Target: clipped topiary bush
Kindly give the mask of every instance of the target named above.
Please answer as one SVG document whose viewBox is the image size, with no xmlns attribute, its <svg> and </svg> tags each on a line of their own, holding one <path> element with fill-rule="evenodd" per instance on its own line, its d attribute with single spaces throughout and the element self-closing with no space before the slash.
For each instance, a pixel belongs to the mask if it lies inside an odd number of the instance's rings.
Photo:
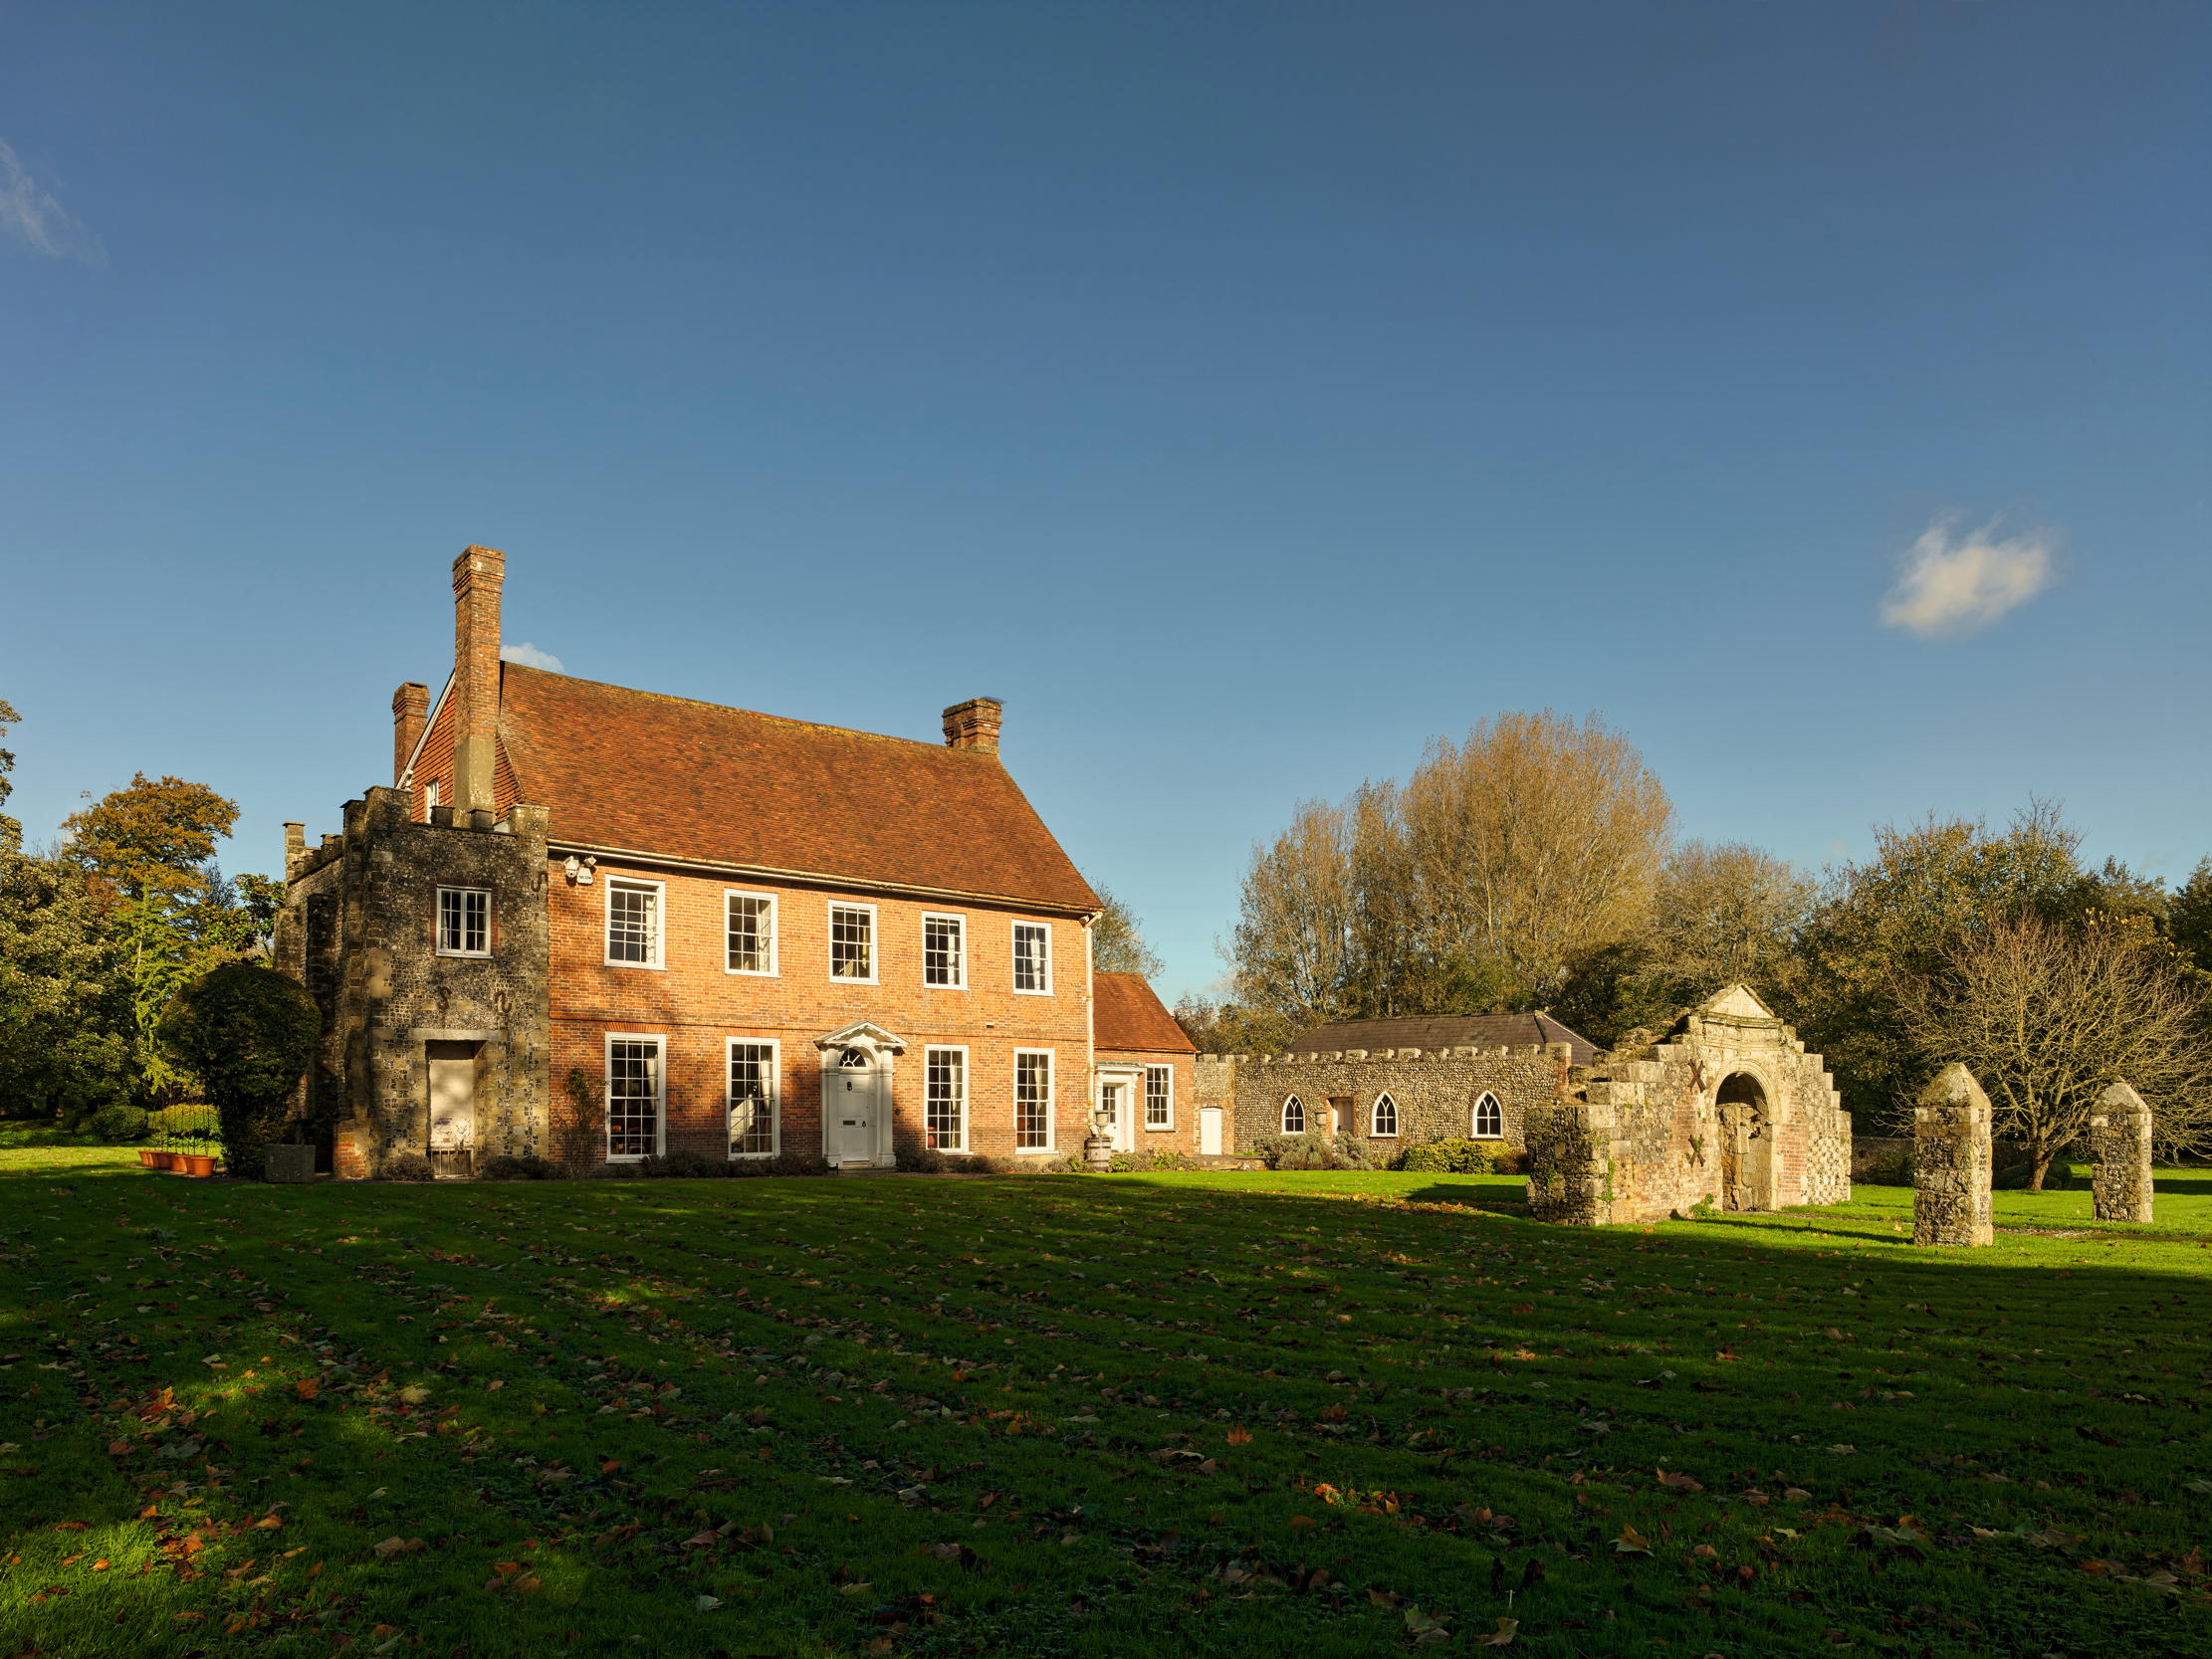
<svg viewBox="0 0 2212 1659">
<path fill-rule="evenodd" d="M 489 1180 L 542 1180 L 558 1178 L 561 1170 L 545 1158 L 532 1156 L 500 1155 L 487 1160 L 477 1171 L 478 1178 Z"/>
<path fill-rule="evenodd" d="M 322 1027 L 320 1011 L 303 985 L 287 975 L 255 962 L 235 961 L 218 966 L 176 993 L 157 1030 L 161 1044 L 202 1081 L 220 1120 L 224 1158 L 229 1174 L 258 1180 L 264 1174 L 266 1144 L 282 1131 L 286 1101 L 311 1062 Z"/>
<path fill-rule="evenodd" d="M 98 1108 L 83 1121 L 82 1132 L 101 1143 L 111 1144 L 134 1142 L 146 1139 L 152 1130 L 152 1119 L 146 1112 L 126 1103 L 113 1102 Z"/>
<path fill-rule="evenodd" d="M 1409 1147 L 1399 1166 L 1408 1171 L 1460 1174 L 1483 1174 L 1491 1172 L 1495 1166 L 1494 1147 L 1489 1143 L 1465 1138 L 1445 1138 Z"/>
</svg>

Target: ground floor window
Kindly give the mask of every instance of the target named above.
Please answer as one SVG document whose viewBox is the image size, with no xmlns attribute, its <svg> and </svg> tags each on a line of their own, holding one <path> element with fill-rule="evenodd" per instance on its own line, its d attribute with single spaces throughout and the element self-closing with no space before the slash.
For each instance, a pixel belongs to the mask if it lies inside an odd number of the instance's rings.
<svg viewBox="0 0 2212 1659">
<path fill-rule="evenodd" d="M 1395 1138 L 1399 1132 L 1398 1111 L 1394 1098 L 1386 1092 L 1378 1097 L 1373 1109 L 1372 1136 L 1379 1138 Z"/>
<path fill-rule="evenodd" d="M 1299 1135 L 1304 1133 L 1306 1128 L 1305 1108 L 1299 1097 L 1291 1094 L 1284 1102 L 1281 1114 L 1282 1132 L 1287 1135 Z"/>
<path fill-rule="evenodd" d="M 1015 1057 L 1015 1149 L 1050 1149 L 1052 1142 L 1053 1089 L 1053 1054 L 1049 1051 L 1017 1051 Z"/>
<path fill-rule="evenodd" d="M 659 1151 L 664 1090 L 663 1061 L 664 1040 L 658 1036 L 609 1036 L 607 1043 L 606 1127 L 609 1159 L 625 1159 L 654 1155 Z"/>
<path fill-rule="evenodd" d="M 1149 1130 L 1173 1129 L 1173 1067 L 1164 1065 L 1146 1067 L 1145 1078 L 1146 1125 Z"/>
<path fill-rule="evenodd" d="M 776 1044 L 770 1042 L 733 1041 L 728 1044 L 728 1095 L 730 1155 L 735 1156 L 774 1155 L 778 1149 L 778 1065 Z"/>
<path fill-rule="evenodd" d="M 1472 1136 L 1477 1139 L 1502 1139 L 1502 1113 L 1498 1101 L 1492 1094 L 1484 1093 L 1475 1104 L 1472 1115 Z"/>
<path fill-rule="evenodd" d="M 967 1055 L 964 1049 L 931 1047 L 925 1051 L 925 1126 L 928 1147 L 956 1151 L 967 1149 Z"/>
</svg>

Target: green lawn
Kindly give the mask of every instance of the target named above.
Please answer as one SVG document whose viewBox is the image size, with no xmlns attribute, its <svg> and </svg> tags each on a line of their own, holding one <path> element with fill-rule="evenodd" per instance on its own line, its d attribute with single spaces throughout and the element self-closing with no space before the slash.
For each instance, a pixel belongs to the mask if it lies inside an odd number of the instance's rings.
<svg viewBox="0 0 2212 1659">
<path fill-rule="evenodd" d="M 2003 1194 L 1996 1249 L 1935 1255 L 1908 1246 L 1909 1192 L 1871 1188 L 1852 1207 L 1596 1232 L 1544 1228 L 1503 1210 L 1518 1182 L 1412 1175 L 1192 1175 L 268 1187 L 142 1173 L 129 1152 L 16 1142 L 0 1164 L 0 1654 L 612 1654 L 1349 1655 L 1473 1649 L 1503 1633 L 1528 1654 L 2194 1654 L 2212 1651 L 2212 1596 L 2198 1553 L 2212 1522 L 2212 1445 L 2207 1445 L 2212 1173 L 2168 1173 L 2154 1231 L 2093 1224 L 2086 1193 Z"/>
</svg>

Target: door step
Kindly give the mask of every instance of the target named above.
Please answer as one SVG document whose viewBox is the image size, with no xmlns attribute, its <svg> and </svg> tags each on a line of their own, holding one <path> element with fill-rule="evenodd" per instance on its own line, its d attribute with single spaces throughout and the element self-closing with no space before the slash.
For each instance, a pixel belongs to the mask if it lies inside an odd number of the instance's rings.
<svg viewBox="0 0 2212 1659">
<path fill-rule="evenodd" d="M 846 1176 L 873 1176 L 892 1175 L 898 1172 L 894 1164 L 843 1163 L 836 1166 L 834 1173 Z"/>
</svg>

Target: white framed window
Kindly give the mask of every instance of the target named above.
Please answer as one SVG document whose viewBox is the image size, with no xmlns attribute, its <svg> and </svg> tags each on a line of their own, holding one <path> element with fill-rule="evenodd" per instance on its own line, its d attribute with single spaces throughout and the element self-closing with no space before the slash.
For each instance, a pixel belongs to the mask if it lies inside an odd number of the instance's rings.
<svg viewBox="0 0 2212 1659">
<path fill-rule="evenodd" d="M 663 964 L 663 913 L 664 883 L 620 878 L 609 880 L 606 889 L 606 964 L 660 968 Z"/>
<path fill-rule="evenodd" d="M 1303 1134 L 1306 1130 L 1306 1111 L 1300 1098 L 1293 1094 L 1287 1097 L 1281 1109 L 1281 1123 L 1283 1133 L 1289 1135 Z"/>
<path fill-rule="evenodd" d="M 442 955 L 483 957 L 491 955 L 490 909 L 492 895 L 489 889 L 439 887 L 436 893 L 437 953 Z"/>
<path fill-rule="evenodd" d="M 1015 1150 L 1052 1150 L 1054 1110 L 1054 1052 L 1049 1050 L 1016 1050 L 1014 1056 Z"/>
<path fill-rule="evenodd" d="M 968 1049 L 963 1046 L 925 1047 L 925 1127 L 927 1146 L 940 1150 L 961 1151 L 968 1150 Z"/>
<path fill-rule="evenodd" d="M 1396 1101 L 1387 1091 L 1377 1097 L 1372 1110 L 1371 1135 L 1376 1138 L 1396 1138 L 1399 1133 L 1399 1115 Z"/>
<path fill-rule="evenodd" d="M 967 970 L 965 917 L 951 914 L 925 913 L 923 917 L 924 985 L 943 988 L 967 988 Z"/>
<path fill-rule="evenodd" d="M 1050 995 L 1052 988 L 1051 932 L 1048 925 L 1018 922 L 1012 925 L 1012 989 L 1020 993 Z"/>
<path fill-rule="evenodd" d="M 609 1033 L 606 1038 L 606 1133 L 608 1161 L 630 1161 L 657 1154 L 662 1148 L 665 1096 L 665 1038 L 655 1034 Z"/>
<path fill-rule="evenodd" d="M 779 1045 L 774 1040 L 730 1039 L 727 1046 L 729 1152 L 730 1157 L 772 1156 L 779 1152 Z"/>
<path fill-rule="evenodd" d="M 831 978 L 858 983 L 877 983 L 875 940 L 876 906 L 832 902 L 828 909 L 829 944 L 829 973 Z"/>
<path fill-rule="evenodd" d="M 1502 1110 L 1495 1096 L 1486 1092 L 1479 1097 L 1471 1112 L 1471 1132 L 1474 1139 L 1501 1139 L 1503 1134 Z"/>
<path fill-rule="evenodd" d="M 776 902 L 774 896 L 726 889 L 726 972 L 772 977 L 776 974 Z"/>
<path fill-rule="evenodd" d="M 1174 1126 L 1174 1070 L 1172 1065 L 1147 1065 L 1145 1072 L 1145 1125 L 1148 1130 L 1172 1130 Z"/>
<path fill-rule="evenodd" d="M 426 810 L 438 807 L 441 803 L 440 779 L 432 778 L 425 783 L 424 796 Z"/>
</svg>

